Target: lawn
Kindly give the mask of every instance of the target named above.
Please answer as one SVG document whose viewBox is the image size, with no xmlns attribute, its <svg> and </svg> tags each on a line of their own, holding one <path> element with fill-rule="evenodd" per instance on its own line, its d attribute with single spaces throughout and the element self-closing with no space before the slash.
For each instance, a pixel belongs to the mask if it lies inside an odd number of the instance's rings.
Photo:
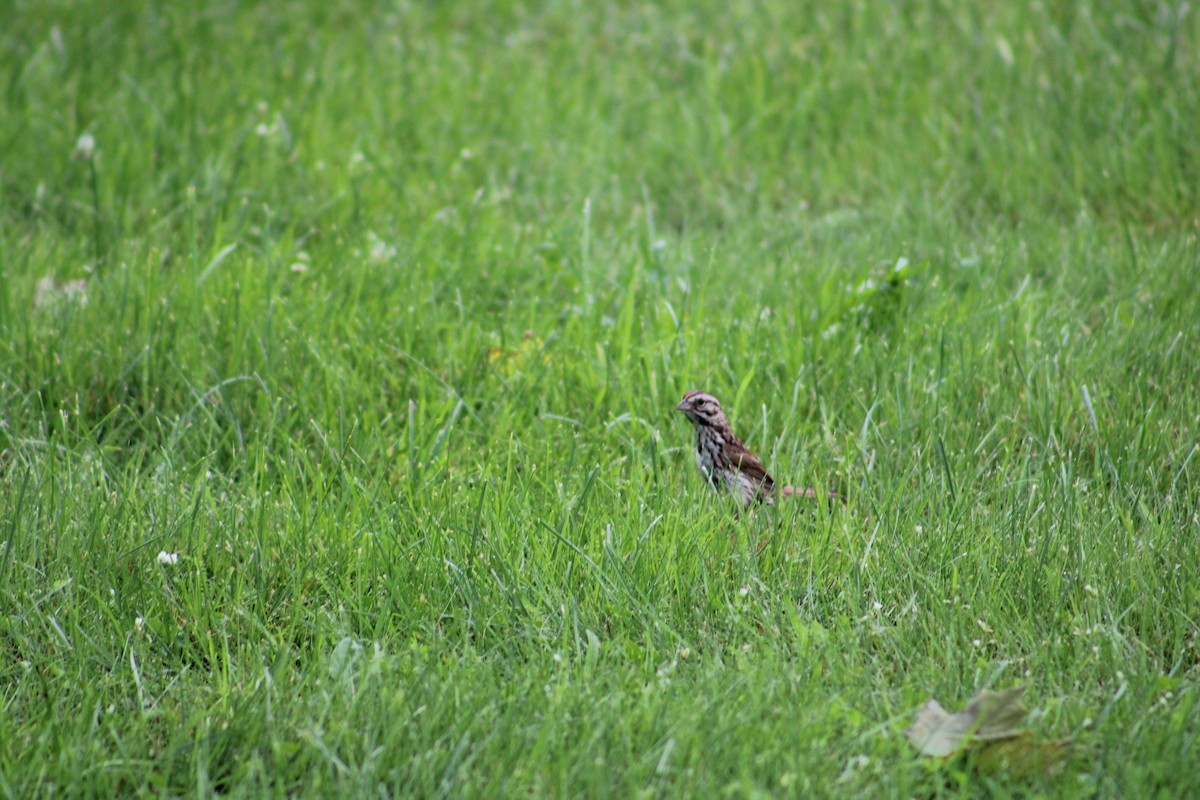
<svg viewBox="0 0 1200 800">
<path fill-rule="evenodd" d="M 820 797 L 1180 797 L 1200 794 L 1200 13 L 1171 2 L 594 2 L 205 2 L 7 0 L 0 32 L 0 787 L 3 796 Z M 1028 742 L 1070 742 L 1055 770 L 990 769 L 975 746 L 950 759 L 921 758 L 903 733 L 929 697 L 954 711 L 982 690 L 1026 686 Z M 720 397 L 738 433 L 781 483 L 838 488 L 845 505 L 791 501 L 737 516 L 695 470 L 692 427 L 673 405 L 695 387 Z"/>
</svg>

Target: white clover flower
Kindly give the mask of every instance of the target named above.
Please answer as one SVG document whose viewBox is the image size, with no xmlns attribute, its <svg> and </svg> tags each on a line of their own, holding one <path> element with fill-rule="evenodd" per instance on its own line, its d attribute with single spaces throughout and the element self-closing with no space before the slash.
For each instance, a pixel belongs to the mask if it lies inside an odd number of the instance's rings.
<svg viewBox="0 0 1200 800">
<path fill-rule="evenodd" d="M 372 231 L 368 231 L 367 237 L 369 246 L 368 253 L 369 260 L 375 263 L 389 261 L 395 257 L 397 253 L 396 247 L 384 240 Z"/>
<path fill-rule="evenodd" d="M 89 133 L 85 131 L 77 140 L 74 151 L 75 157 L 88 162 L 92 159 L 96 146 L 95 138 Z"/>
<path fill-rule="evenodd" d="M 86 306 L 88 301 L 87 290 L 87 281 L 83 279 L 72 280 L 62 284 L 57 283 L 54 278 L 47 276 L 38 281 L 33 302 L 34 308 L 40 308 L 49 307 L 57 304 L 61 301 L 74 302 L 81 306 Z"/>
<path fill-rule="evenodd" d="M 157 563 L 164 565 L 174 565 L 178 563 L 179 555 L 176 553 L 171 553 L 164 551 L 160 551 L 157 556 Z"/>
</svg>

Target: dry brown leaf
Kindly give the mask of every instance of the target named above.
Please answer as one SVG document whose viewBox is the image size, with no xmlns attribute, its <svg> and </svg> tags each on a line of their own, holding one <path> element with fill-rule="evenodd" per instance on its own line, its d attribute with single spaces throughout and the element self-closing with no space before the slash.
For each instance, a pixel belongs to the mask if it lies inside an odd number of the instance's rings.
<svg viewBox="0 0 1200 800">
<path fill-rule="evenodd" d="M 1000 692 L 982 690 L 960 711 L 951 714 L 932 698 L 918 711 L 912 724 L 905 732 L 906 738 L 926 756 L 948 758 L 969 749 L 975 756 L 975 766 L 982 772 L 1020 778 L 1052 773 L 1060 769 L 1068 757 L 1071 744 L 1067 740 L 1045 741 L 1017 729 L 1028 713 L 1022 703 L 1025 687 L 1019 686 Z"/>
<path fill-rule="evenodd" d="M 1029 712 L 1021 705 L 1025 686 L 1019 686 L 1000 692 L 983 690 L 970 701 L 965 708 L 952 714 L 948 712 L 934 699 L 930 699 L 918 712 L 912 724 L 905 732 L 905 737 L 925 755 L 936 757 L 946 757 L 955 753 L 970 739 L 992 741 L 1017 736 L 1019 732 L 1016 728 Z"/>
</svg>

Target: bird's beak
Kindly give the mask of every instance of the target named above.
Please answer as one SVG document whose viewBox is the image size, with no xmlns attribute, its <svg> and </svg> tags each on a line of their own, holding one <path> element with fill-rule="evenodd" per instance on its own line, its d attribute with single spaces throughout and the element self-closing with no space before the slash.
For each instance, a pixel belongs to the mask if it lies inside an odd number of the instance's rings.
<svg viewBox="0 0 1200 800">
<path fill-rule="evenodd" d="M 675 410 L 682 411 L 686 411 L 688 407 L 688 404 L 686 400 L 682 400 L 675 406 Z"/>
</svg>

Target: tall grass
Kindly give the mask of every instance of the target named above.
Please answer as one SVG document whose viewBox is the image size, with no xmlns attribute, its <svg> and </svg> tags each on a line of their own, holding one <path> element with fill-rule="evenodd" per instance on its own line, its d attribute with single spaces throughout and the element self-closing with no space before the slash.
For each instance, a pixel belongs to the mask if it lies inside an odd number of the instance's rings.
<svg viewBox="0 0 1200 800">
<path fill-rule="evenodd" d="M 11 3 L 0 37 L 0 607 L 3 623 L 0 789 L 7 794 L 551 796 L 1184 796 L 1198 792 L 1198 445 L 1197 16 L 1171 3 L 790 3 L 166 4 Z M 1028 684 L 1034 733 L 1077 742 L 1064 774 L 1026 779 L 916 758 L 900 733 L 928 696 L 958 706 L 981 688 Z M 701 386 L 721 397 L 741 434 L 781 481 L 843 488 L 847 507 L 783 505 L 736 520 L 694 472 L 689 426 L 670 411 L 682 391 Z"/>
</svg>

